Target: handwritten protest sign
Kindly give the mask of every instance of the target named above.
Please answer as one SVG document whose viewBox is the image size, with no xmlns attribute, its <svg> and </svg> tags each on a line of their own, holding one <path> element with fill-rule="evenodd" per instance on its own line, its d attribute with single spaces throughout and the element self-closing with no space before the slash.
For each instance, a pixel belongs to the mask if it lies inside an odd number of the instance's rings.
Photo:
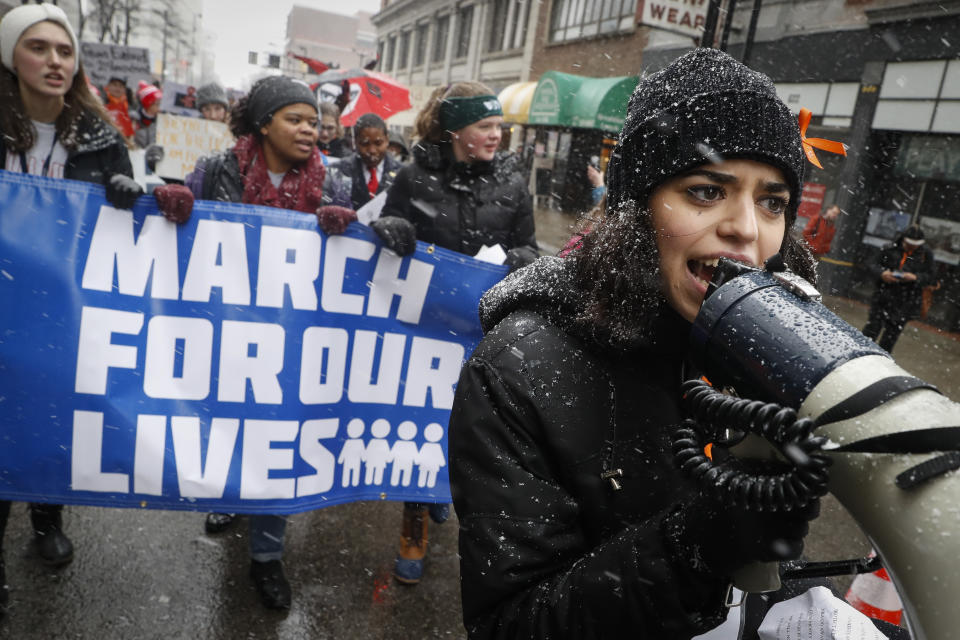
<svg viewBox="0 0 960 640">
<path fill-rule="evenodd" d="M 86 73 L 95 86 L 102 88 L 112 77 L 119 77 L 124 79 L 128 87 L 135 91 L 140 80 L 152 82 L 149 50 L 145 48 L 95 42 L 81 42 L 80 46 L 82 59 Z"/>
<path fill-rule="evenodd" d="M 328 237 L 317 230 L 314 216 L 280 209 L 198 201 L 190 221 L 177 227 L 159 215 L 153 197 L 142 196 L 131 211 L 113 209 L 97 185 L 0 172 L 0 300 L 0 434 L 0 499 L 99 505 L 253 513 L 291 513 L 354 500 L 448 501 L 447 423 L 459 370 L 481 337 L 476 308 L 481 294 L 504 275 L 507 269 L 420 243 L 414 255 L 402 258 L 383 248 L 370 228 L 354 223 L 344 235 Z"/>
<path fill-rule="evenodd" d="M 157 165 L 156 174 L 168 178 L 183 179 L 195 166 L 199 158 L 228 148 L 233 145 L 234 140 L 226 124 L 219 122 L 162 113 L 158 117 L 156 143 L 164 148 L 164 159 Z"/>
</svg>

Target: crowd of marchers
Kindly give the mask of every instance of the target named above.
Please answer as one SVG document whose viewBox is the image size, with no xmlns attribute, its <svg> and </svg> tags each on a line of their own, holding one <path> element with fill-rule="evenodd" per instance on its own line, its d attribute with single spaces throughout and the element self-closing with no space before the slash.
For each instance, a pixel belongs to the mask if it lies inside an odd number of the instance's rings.
<svg viewBox="0 0 960 640">
<path fill-rule="evenodd" d="M 228 150 L 203 158 L 181 184 L 171 180 L 152 191 L 163 214 L 176 224 L 188 221 L 195 199 L 278 207 L 314 216 L 323 233 L 339 234 L 358 219 L 356 211 L 386 191 L 385 202 L 370 226 L 385 246 L 403 257 L 414 252 L 418 240 L 473 256 L 485 246 L 501 245 L 510 271 L 480 302 L 479 318 L 486 336 L 461 370 L 449 428 L 450 477 L 459 528 L 464 626 L 471 638 L 619 637 L 626 629 L 643 638 L 693 638 L 723 623 L 731 574 L 750 562 L 796 559 L 819 504 L 815 497 L 793 512 L 763 512 L 717 504 L 673 465 L 669 437 L 681 420 L 680 385 L 698 374 L 685 359 L 687 337 L 719 257 L 760 267 L 777 253 L 792 271 L 815 283 L 815 262 L 805 241 L 793 232 L 806 162 L 797 121 L 767 78 L 715 49 L 697 49 L 640 82 L 629 103 L 627 118 L 605 177 L 590 171 L 597 206 L 560 256 L 539 256 L 527 180 L 516 156 L 501 150 L 502 107 L 491 89 L 477 82 L 459 82 L 435 90 L 415 120 L 415 142 L 409 147 L 375 114 L 363 114 L 346 137 L 335 105 L 321 102 L 305 83 L 282 76 L 265 77 L 232 104 L 220 86 L 208 83 L 196 92 L 196 105 L 205 118 L 226 122 L 236 141 Z M 112 205 L 129 209 L 144 190 L 133 178 L 129 140 L 145 149 L 149 169 L 163 156 L 155 140 L 161 89 L 144 82 L 132 96 L 121 77 L 113 79 L 99 92 L 87 83 L 76 36 L 63 11 L 51 4 L 19 5 L 0 20 L 0 159 L 2 170 L 103 184 Z M 205 531 L 212 536 L 247 520 L 251 580 L 267 608 L 289 608 L 293 596 L 283 566 L 286 515 L 207 513 Z M 403 584 L 417 584 L 424 575 L 429 520 L 446 521 L 449 504 L 405 503 L 393 575 Z M 33 504 L 29 506 L 38 558 L 55 567 L 71 562 L 75 550 L 64 529 L 61 505 Z M 884 261 L 885 287 L 900 287 L 927 257 L 913 232 Z M 768 606 L 808 587 L 787 582 L 781 592 L 753 606 Z M 0 559 L 0 606 L 8 600 L 4 566 Z M 10 511 L 10 502 L 0 502 L 0 536 Z M 832 236 L 833 216 L 813 236 Z"/>
</svg>

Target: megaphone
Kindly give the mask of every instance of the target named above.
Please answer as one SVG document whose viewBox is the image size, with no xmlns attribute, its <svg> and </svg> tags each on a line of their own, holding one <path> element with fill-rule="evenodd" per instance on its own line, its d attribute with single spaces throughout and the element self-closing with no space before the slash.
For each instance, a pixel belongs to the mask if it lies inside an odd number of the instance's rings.
<svg viewBox="0 0 960 640">
<path fill-rule="evenodd" d="M 934 387 L 906 372 L 883 350 L 823 306 L 818 292 L 808 282 L 786 271 L 758 270 L 721 258 L 691 332 L 691 358 L 715 388 L 733 387 L 739 395 L 792 408 L 805 425 L 784 427 L 795 431 L 809 430 L 819 453 L 832 461 L 825 485 L 857 522 L 876 549 L 903 602 L 906 621 L 912 637 L 918 640 L 942 640 L 960 635 L 960 474 L 960 405 L 940 394 Z M 803 459 L 809 450 L 795 454 Z"/>
</svg>

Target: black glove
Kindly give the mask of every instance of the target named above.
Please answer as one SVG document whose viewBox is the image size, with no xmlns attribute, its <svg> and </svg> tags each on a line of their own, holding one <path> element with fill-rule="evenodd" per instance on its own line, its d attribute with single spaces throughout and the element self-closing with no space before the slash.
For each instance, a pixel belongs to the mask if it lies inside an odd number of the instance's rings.
<svg viewBox="0 0 960 640">
<path fill-rule="evenodd" d="M 106 190 L 106 198 L 111 205 L 118 209 L 131 209 L 135 203 L 138 197 L 144 193 L 143 189 L 134 179 L 122 174 L 113 174 L 105 186 Z"/>
<path fill-rule="evenodd" d="M 164 157 L 164 150 L 162 146 L 154 144 L 148 147 L 145 152 L 145 160 L 147 168 L 152 172 L 156 172 L 156 164 L 162 161 Z"/>
<path fill-rule="evenodd" d="M 509 267 L 511 273 L 530 264 L 536 260 L 539 256 L 536 250 L 529 246 L 523 246 L 514 248 L 507 251 L 504 263 Z"/>
<path fill-rule="evenodd" d="M 414 253 L 416 246 L 416 230 L 413 224 L 405 219 L 393 216 L 388 216 L 373 221 L 370 226 L 372 227 L 386 247 L 392 250 L 402 257 Z"/>
<path fill-rule="evenodd" d="M 662 522 L 667 546 L 678 562 L 697 570 L 705 570 L 726 576 L 749 563 L 799 559 L 803 549 L 803 539 L 809 531 L 808 522 L 819 515 L 819 499 L 815 499 L 803 509 L 785 512 L 758 512 L 721 503 L 718 499 L 701 495 L 672 511 Z"/>
</svg>

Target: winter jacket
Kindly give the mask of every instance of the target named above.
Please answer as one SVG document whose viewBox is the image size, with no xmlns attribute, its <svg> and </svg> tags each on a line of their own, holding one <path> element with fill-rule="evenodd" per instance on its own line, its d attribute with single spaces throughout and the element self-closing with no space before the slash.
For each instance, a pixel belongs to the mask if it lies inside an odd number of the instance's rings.
<svg viewBox="0 0 960 640">
<path fill-rule="evenodd" d="M 934 283 L 934 259 L 932 251 L 925 245 L 918 246 L 900 265 L 905 254 L 902 237 L 897 242 L 884 248 L 879 255 L 876 262 L 870 269 L 879 284 L 873 295 L 872 304 L 895 312 L 895 316 L 911 319 L 919 317 L 922 299 L 922 287 Z M 913 282 L 886 283 L 879 277 L 884 270 L 909 272 L 917 275 L 917 280 Z"/>
<path fill-rule="evenodd" d="M 572 261 L 543 257 L 532 266 L 512 274 L 484 296 L 480 310 L 485 337 L 462 370 L 451 417 L 449 439 L 453 499 L 460 522 L 461 585 L 465 625 L 471 638 L 624 638 L 688 639 L 722 622 L 725 582 L 712 574 L 694 572 L 668 549 L 661 533 L 661 520 L 695 490 L 674 466 L 670 437 L 680 420 L 678 403 L 688 323 L 669 310 L 657 322 L 657 339 L 620 348 L 595 342 L 572 324 L 579 296 L 571 280 Z M 622 487 L 617 491 L 608 477 L 611 473 Z"/>
<path fill-rule="evenodd" d="M 360 156 L 354 153 L 345 157 L 336 165 L 341 179 L 348 180 L 351 197 L 351 203 L 350 208 L 357 210 L 372 199 L 369 193 L 363 170 L 363 162 Z M 382 176 L 380 177 L 376 193 L 379 194 L 389 189 L 394 182 L 398 172 L 402 165 L 389 153 L 384 155 Z"/>
<path fill-rule="evenodd" d="M 123 174 L 133 178 L 133 172 L 128 151 L 123 138 L 113 126 L 94 114 L 87 114 L 79 123 L 80 132 L 77 138 L 79 142 L 76 148 L 68 151 L 67 163 L 64 169 L 64 178 L 103 185 L 115 174 Z M 7 150 L 4 143 L 5 137 L 0 131 L 0 167 L 5 166 Z"/>
<path fill-rule="evenodd" d="M 349 156 L 352 152 L 346 142 L 343 138 L 337 138 L 332 140 L 328 143 L 318 142 L 318 147 L 325 156 L 336 158 L 343 158 Z"/>
<path fill-rule="evenodd" d="M 819 214 L 817 214 L 811 217 L 803 230 L 802 235 L 808 244 L 813 255 L 818 257 L 828 253 L 837 228 L 835 223 L 827 220 Z"/>
<path fill-rule="evenodd" d="M 228 202 L 242 202 L 244 187 L 243 175 L 241 174 L 237 158 L 230 149 L 215 155 L 201 157 L 192 171 L 185 178 L 184 184 L 190 189 L 195 198 L 209 200 Z M 331 170 L 328 168 L 323 185 L 323 203 L 351 208 L 349 192 L 345 192 L 341 182 L 331 175 Z"/>
<path fill-rule="evenodd" d="M 485 245 L 492 246 L 499 243 L 506 251 L 519 247 L 536 248 L 532 200 L 514 155 L 498 153 L 492 162 L 456 163 L 448 144 L 438 145 L 419 143 L 414 148 L 414 162 L 401 167 L 388 194 L 381 216 L 395 216 L 407 219 L 416 227 L 417 239 L 454 251 L 474 255 Z"/>
</svg>

